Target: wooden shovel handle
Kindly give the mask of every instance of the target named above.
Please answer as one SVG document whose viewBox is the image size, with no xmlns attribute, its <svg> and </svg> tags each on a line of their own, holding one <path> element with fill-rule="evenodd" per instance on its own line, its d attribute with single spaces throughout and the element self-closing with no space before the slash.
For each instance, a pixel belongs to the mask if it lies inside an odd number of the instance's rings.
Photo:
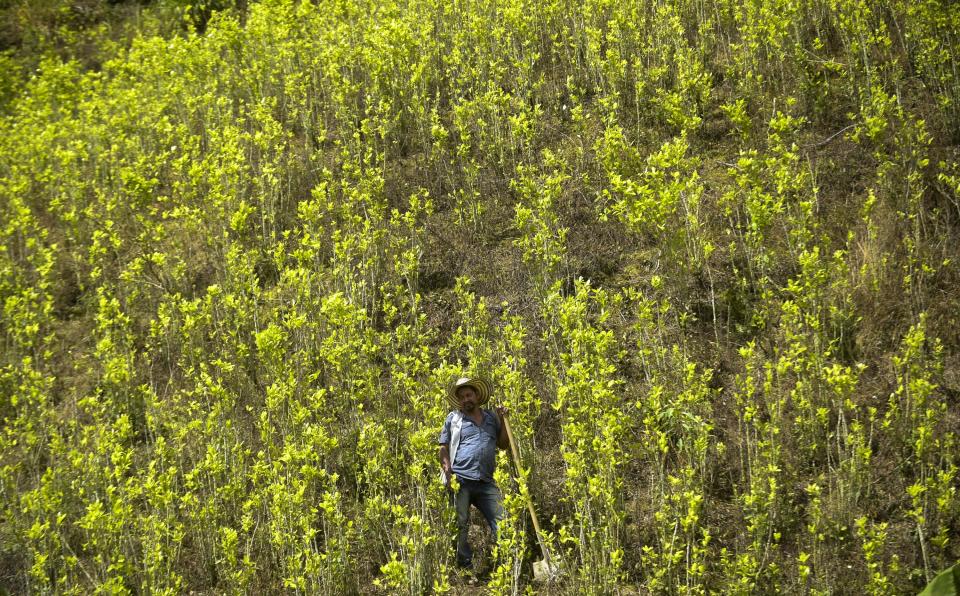
<svg viewBox="0 0 960 596">
<path fill-rule="evenodd" d="M 530 513 L 537 539 L 542 551 L 544 559 L 549 563 L 550 559 L 549 553 L 543 540 L 540 525 L 531 499 L 528 494 L 526 499 L 528 511 Z M 502 418 L 507 435 L 516 468 L 519 475 L 521 468 L 521 464 L 517 447 L 506 414 L 502 414 Z"/>
</svg>

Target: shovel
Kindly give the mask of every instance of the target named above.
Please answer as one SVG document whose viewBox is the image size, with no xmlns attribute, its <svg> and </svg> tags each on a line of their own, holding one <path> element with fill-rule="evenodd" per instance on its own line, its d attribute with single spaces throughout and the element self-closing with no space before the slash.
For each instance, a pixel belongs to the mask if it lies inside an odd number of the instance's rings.
<svg viewBox="0 0 960 596">
<path fill-rule="evenodd" d="M 542 534 L 537 515 L 534 508 L 532 500 L 528 493 L 526 501 L 543 558 L 533 562 L 534 579 L 538 582 L 545 582 L 556 578 L 559 574 L 559 565 L 552 558 Z M 504 413 L 503 418 L 504 428 L 507 434 L 514 462 L 518 472 L 521 468 L 518 450 L 507 417 Z"/>
</svg>

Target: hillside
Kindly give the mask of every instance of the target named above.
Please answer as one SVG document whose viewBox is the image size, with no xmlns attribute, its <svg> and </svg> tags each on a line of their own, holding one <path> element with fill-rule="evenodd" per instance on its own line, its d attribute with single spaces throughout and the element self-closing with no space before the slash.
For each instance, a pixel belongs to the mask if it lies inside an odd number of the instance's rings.
<svg viewBox="0 0 960 596">
<path fill-rule="evenodd" d="M 448 408 L 443 396 L 451 379 L 467 373 L 491 380 L 495 403 L 507 405 L 524 464 L 518 472 L 502 452 L 496 477 L 508 512 L 496 551 L 476 563 L 490 593 L 910 594 L 960 558 L 957 430 L 960 418 L 960 4 L 944 0 L 379 1 L 9 1 L 0 8 L 0 593 L 476 593 L 453 568 L 455 519 L 437 475 L 437 437 Z M 540 558 L 523 495 L 531 495 L 564 572 L 549 586 L 534 583 L 531 562 Z M 478 516 L 477 546 L 490 541 Z"/>
</svg>

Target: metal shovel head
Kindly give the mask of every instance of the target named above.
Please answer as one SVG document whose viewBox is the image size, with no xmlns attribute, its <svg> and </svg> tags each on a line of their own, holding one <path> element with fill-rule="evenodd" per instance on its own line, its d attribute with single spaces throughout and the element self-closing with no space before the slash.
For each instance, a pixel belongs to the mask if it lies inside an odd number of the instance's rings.
<svg viewBox="0 0 960 596">
<path fill-rule="evenodd" d="M 557 577 L 558 573 L 558 569 L 556 565 L 551 563 L 546 560 L 538 560 L 533 562 L 533 568 L 534 580 L 538 582 L 547 582 Z"/>
</svg>

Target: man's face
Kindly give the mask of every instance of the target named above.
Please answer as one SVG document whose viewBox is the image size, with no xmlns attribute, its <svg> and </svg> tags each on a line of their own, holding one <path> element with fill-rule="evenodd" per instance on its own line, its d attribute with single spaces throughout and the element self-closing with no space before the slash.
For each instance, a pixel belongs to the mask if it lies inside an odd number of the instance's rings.
<svg viewBox="0 0 960 596">
<path fill-rule="evenodd" d="M 465 386 L 457 389 L 456 394 L 460 404 L 461 409 L 465 412 L 472 412 L 477 406 L 478 400 L 478 396 L 473 387 L 469 386 Z"/>
</svg>

